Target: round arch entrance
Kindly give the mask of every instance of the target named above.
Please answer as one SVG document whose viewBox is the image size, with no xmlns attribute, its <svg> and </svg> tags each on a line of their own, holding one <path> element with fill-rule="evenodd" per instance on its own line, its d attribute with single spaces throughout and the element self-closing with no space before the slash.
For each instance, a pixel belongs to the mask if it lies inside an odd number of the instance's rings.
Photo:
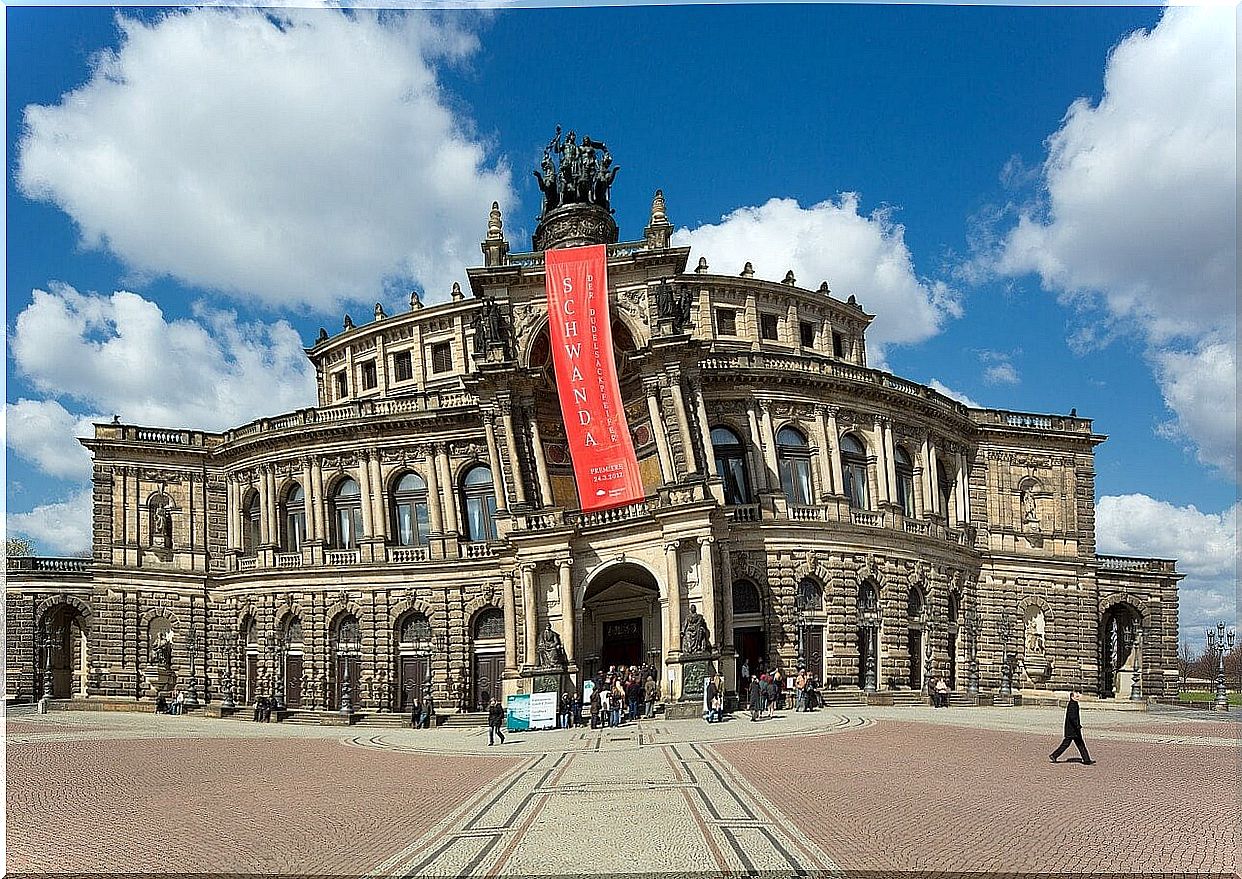
<svg viewBox="0 0 1242 879">
<path fill-rule="evenodd" d="M 1101 669 L 1102 677 L 1100 695 L 1105 698 L 1129 697 L 1134 678 L 1139 672 L 1142 660 L 1142 615 L 1139 609 L 1127 602 L 1121 601 L 1110 605 L 1103 615 L 1100 631 Z"/>
<path fill-rule="evenodd" d="M 88 625 L 82 612 L 72 604 L 62 603 L 49 609 L 44 616 L 40 633 L 40 659 L 42 674 L 37 688 L 45 695 L 58 699 L 88 696 L 89 658 Z M 48 673 L 50 669 L 50 690 Z"/>
<path fill-rule="evenodd" d="M 639 666 L 647 664 L 661 671 L 662 634 L 659 586 L 654 576 L 645 568 L 633 563 L 623 562 L 609 566 L 592 577 L 584 593 L 582 638 L 583 646 L 583 672 L 588 678 L 613 666 Z"/>
</svg>

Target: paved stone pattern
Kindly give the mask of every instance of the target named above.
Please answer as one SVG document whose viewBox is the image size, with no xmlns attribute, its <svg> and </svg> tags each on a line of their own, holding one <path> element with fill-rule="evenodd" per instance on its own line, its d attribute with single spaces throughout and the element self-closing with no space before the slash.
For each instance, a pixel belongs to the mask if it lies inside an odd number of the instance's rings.
<svg viewBox="0 0 1242 879">
<path fill-rule="evenodd" d="M 1096 766 L 1080 765 L 1073 747 L 1053 766 L 1046 757 L 1060 738 L 1038 730 L 1033 734 L 885 720 L 863 731 L 715 745 L 715 749 L 845 870 L 908 871 L 1072 872 L 1232 874 L 1237 871 L 1238 822 L 1237 753 L 1213 748 L 1094 739 L 1088 723 L 1086 741 Z M 1168 735 L 1162 723 L 1156 735 Z"/>
<path fill-rule="evenodd" d="M 183 739 L 10 742 L 7 749 L 7 872 L 120 872 L 125 871 L 355 874 L 379 862 L 513 764 L 503 757 L 432 757 L 416 754 L 376 754 L 321 739 Z"/>
</svg>

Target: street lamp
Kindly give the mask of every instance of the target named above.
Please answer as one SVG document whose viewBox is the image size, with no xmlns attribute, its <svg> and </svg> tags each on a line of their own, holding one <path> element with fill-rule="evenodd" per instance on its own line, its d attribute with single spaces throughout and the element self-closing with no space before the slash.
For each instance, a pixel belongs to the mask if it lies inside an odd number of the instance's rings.
<svg viewBox="0 0 1242 879">
<path fill-rule="evenodd" d="M 1011 676 L 1012 657 L 1010 652 L 1013 633 L 1013 624 L 1011 619 L 1006 617 L 1001 625 L 1001 637 L 1003 650 L 1002 655 L 1002 677 L 1000 695 L 1009 697 L 1012 693 Z"/>
<path fill-rule="evenodd" d="M 188 691 L 185 696 L 184 703 L 185 707 L 197 707 L 199 703 L 198 696 L 198 687 L 196 675 L 196 663 L 198 643 L 194 630 L 190 630 L 186 644 L 190 663 L 189 675 L 190 679 Z"/>
<path fill-rule="evenodd" d="M 238 637 L 236 631 L 230 631 L 226 639 L 226 647 L 227 651 L 225 669 L 224 700 L 222 704 L 223 708 L 232 709 L 236 708 L 235 699 L 234 665 L 238 643 Z"/>
<path fill-rule="evenodd" d="M 935 629 L 932 619 L 928 618 L 925 622 L 923 627 L 924 641 L 924 690 L 928 695 L 932 695 L 932 687 Z"/>
<path fill-rule="evenodd" d="M 1224 711 L 1229 710 L 1224 670 L 1224 657 L 1227 650 L 1231 651 L 1234 647 L 1235 637 L 1235 632 L 1232 628 L 1226 632 L 1226 622 L 1220 621 L 1215 630 L 1209 627 L 1205 630 L 1206 646 L 1209 655 L 1215 653 L 1218 661 L 1218 668 L 1216 682 L 1216 695 L 1214 709 Z"/>
<path fill-rule="evenodd" d="M 964 624 L 968 639 L 970 663 L 970 667 L 967 690 L 972 695 L 977 695 L 979 688 L 977 648 L 980 629 L 980 620 L 976 609 L 972 606 L 964 615 Z"/>
<path fill-rule="evenodd" d="M 351 690 L 351 671 L 349 662 L 350 658 L 345 651 L 344 643 L 340 641 L 333 641 L 333 648 L 338 666 L 341 679 L 341 688 L 339 714 L 348 715 L 353 713 Z"/>
<path fill-rule="evenodd" d="M 880 612 L 877 599 L 871 598 L 859 606 L 859 617 L 860 625 L 866 633 L 867 643 L 867 653 L 864 686 L 864 692 L 871 694 L 875 693 L 877 688 L 876 677 L 876 667 L 877 635 L 880 624 Z"/>
<path fill-rule="evenodd" d="M 57 650 L 64 636 L 64 624 L 53 629 L 49 625 L 45 625 L 45 633 L 44 644 L 46 655 L 44 674 L 44 697 L 50 700 L 53 696 L 54 682 L 52 659 L 53 653 Z"/>
<path fill-rule="evenodd" d="M 288 643 L 285 633 L 280 633 L 275 642 L 277 685 L 275 698 L 276 710 L 282 712 L 286 710 L 285 698 L 286 682 L 285 678 L 286 670 Z"/>
<path fill-rule="evenodd" d="M 1135 665 L 1132 677 L 1130 701 L 1142 701 L 1143 697 L 1141 691 L 1143 627 L 1136 622 L 1132 622 L 1130 628 L 1133 654 L 1135 658 Z"/>
</svg>

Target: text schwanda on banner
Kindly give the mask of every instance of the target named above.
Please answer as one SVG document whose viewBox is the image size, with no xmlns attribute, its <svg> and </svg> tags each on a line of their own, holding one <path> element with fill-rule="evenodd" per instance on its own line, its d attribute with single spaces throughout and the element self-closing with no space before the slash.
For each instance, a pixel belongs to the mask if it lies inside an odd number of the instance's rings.
<svg viewBox="0 0 1242 879">
<path fill-rule="evenodd" d="M 606 269 L 606 249 L 603 244 L 583 247 L 548 250 L 545 254 L 546 286 L 553 356 L 560 405 L 570 449 L 581 509 L 585 511 L 609 508 L 637 502 L 644 496 L 638 465 L 624 413 L 614 361 Z"/>
</svg>

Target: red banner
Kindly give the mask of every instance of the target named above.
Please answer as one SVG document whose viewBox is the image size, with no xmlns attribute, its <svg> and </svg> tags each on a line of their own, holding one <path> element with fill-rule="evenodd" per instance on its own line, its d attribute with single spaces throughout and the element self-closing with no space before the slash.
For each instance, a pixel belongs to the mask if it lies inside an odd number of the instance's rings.
<svg viewBox="0 0 1242 879">
<path fill-rule="evenodd" d="M 645 496 L 622 404 L 614 360 L 609 311 L 605 245 L 592 246 L 549 250 L 545 252 L 546 284 L 551 340 L 559 400 L 571 454 L 581 509 L 585 511 L 614 507 L 637 502 Z"/>
</svg>

